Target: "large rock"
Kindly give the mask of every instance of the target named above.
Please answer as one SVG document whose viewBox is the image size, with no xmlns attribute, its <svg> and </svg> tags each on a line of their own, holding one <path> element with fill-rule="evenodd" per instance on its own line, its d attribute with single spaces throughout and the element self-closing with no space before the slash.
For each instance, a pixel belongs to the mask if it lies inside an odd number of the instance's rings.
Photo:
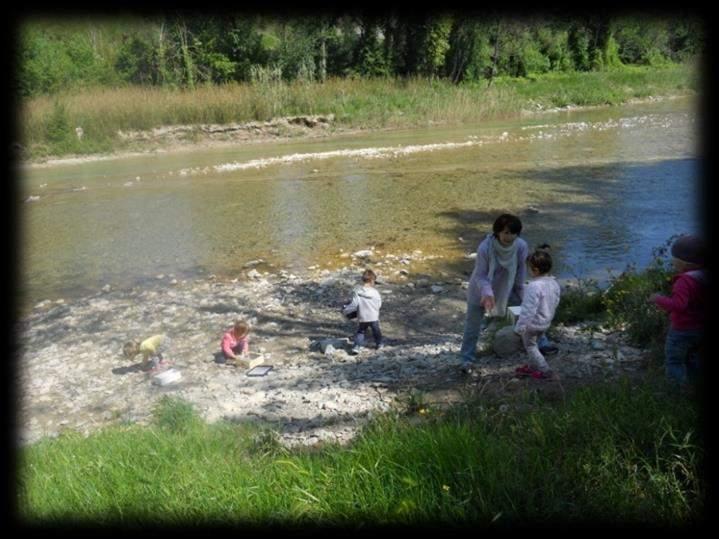
<svg viewBox="0 0 719 539">
<path fill-rule="evenodd" d="M 523 347 L 520 336 L 515 333 L 511 324 L 498 330 L 495 334 L 493 341 L 493 349 L 496 355 L 504 358 L 522 351 Z"/>
</svg>

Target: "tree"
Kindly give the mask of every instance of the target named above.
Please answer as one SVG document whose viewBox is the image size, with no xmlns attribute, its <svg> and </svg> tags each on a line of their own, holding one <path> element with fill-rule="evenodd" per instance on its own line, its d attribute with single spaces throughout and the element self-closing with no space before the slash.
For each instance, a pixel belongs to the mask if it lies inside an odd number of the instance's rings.
<svg viewBox="0 0 719 539">
<path fill-rule="evenodd" d="M 417 68 L 420 75 L 434 77 L 440 74 L 444 65 L 446 55 L 450 47 L 449 40 L 452 24 L 452 19 L 448 16 L 440 16 L 428 20 L 422 28 L 420 40 L 421 46 Z"/>
<path fill-rule="evenodd" d="M 358 19 L 358 24 L 359 36 L 355 46 L 354 60 L 353 62 L 356 72 L 365 76 L 386 76 L 390 74 L 389 66 L 385 56 L 380 38 L 380 25 L 375 17 L 363 16 Z"/>
</svg>

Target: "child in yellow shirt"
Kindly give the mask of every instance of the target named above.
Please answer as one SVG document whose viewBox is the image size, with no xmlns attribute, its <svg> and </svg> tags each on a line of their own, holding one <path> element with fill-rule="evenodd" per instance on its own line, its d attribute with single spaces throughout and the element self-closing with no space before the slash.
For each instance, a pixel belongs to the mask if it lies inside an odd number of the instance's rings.
<svg viewBox="0 0 719 539">
<path fill-rule="evenodd" d="M 170 339 L 164 334 L 156 334 L 142 341 L 136 340 L 128 341 L 123 347 L 123 353 L 126 358 L 130 359 L 141 353 L 143 356 L 143 369 L 152 372 L 158 371 L 162 367 L 172 364 L 172 362 L 163 358 L 163 353 L 166 353 L 169 347 Z"/>
</svg>

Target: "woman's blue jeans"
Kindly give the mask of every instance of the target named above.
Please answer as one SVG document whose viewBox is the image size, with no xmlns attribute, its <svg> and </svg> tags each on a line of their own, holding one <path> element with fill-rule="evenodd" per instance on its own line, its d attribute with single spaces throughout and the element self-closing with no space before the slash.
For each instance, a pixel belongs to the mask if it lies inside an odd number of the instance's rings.
<svg viewBox="0 0 719 539">
<path fill-rule="evenodd" d="M 665 343 L 665 371 L 669 383 L 683 385 L 687 383 L 695 383 L 700 367 L 700 358 L 699 349 L 701 342 L 702 334 L 702 330 L 686 330 L 682 331 L 669 329 Z"/>
</svg>

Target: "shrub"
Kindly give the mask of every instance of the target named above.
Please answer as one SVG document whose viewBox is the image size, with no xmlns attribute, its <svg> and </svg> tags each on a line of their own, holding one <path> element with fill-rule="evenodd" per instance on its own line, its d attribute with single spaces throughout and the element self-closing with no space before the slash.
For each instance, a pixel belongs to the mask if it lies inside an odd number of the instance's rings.
<svg viewBox="0 0 719 539">
<path fill-rule="evenodd" d="M 630 341 L 635 345 L 656 350 L 661 349 L 668 325 L 668 316 L 646 300 L 654 292 L 670 294 L 672 271 L 669 264 L 667 255 L 670 245 L 677 236 L 672 236 L 663 246 L 653 249 L 653 260 L 648 268 L 639 273 L 632 264 L 614 280 L 604 294 L 603 299 L 607 312 L 609 325 L 626 331 Z"/>
<path fill-rule="evenodd" d="M 154 423 L 162 429 L 166 429 L 172 432 L 183 432 L 191 429 L 201 424 L 200 418 L 190 403 L 179 399 L 163 396 L 157 403 L 155 407 L 153 417 Z"/>
<path fill-rule="evenodd" d="M 561 298 L 554 320 L 558 323 L 573 323 L 586 320 L 593 320 L 604 316 L 606 312 L 606 308 L 602 296 L 602 292 L 596 280 L 590 279 L 579 279 L 576 285 L 569 286 L 565 286 L 562 291 Z"/>
<path fill-rule="evenodd" d="M 65 143 L 71 137 L 69 119 L 66 107 L 61 101 L 55 101 L 52 112 L 46 124 L 46 134 L 47 140 L 54 144 L 61 145 Z"/>
</svg>

